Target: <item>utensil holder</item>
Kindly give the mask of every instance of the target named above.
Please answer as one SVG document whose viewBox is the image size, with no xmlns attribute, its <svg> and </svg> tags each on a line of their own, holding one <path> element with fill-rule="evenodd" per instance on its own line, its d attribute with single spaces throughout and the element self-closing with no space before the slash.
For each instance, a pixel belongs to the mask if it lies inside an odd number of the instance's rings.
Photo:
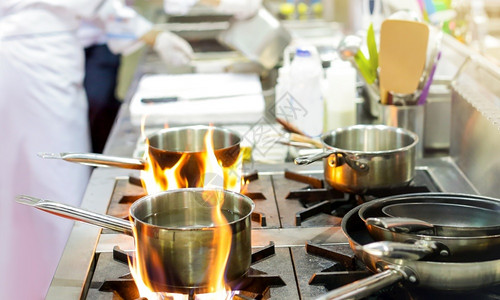
<svg viewBox="0 0 500 300">
<path fill-rule="evenodd" d="M 417 134 L 419 138 L 419 141 L 416 147 L 416 158 L 423 158 L 424 121 L 424 105 L 383 105 L 379 102 L 379 123 L 390 126 L 404 128 Z"/>
</svg>

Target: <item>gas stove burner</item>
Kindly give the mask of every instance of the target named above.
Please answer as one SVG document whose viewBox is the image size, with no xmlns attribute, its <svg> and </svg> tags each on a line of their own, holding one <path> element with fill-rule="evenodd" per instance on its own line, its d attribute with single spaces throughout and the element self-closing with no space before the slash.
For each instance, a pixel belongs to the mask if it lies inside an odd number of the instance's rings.
<svg viewBox="0 0 500 300">
<path fill-rule="evenodd" d="M 244 300 L 257 299 L 270 299 L 270 287 L 276 287 L 285 286 L 286 284 L 280 276 L 276 275 L 270 275 L 252 268 L 250 268 L 246 276 L 240 280 L 230 283 L 232 290 L 236 291 L 232 299 L 240 299 Z M 105 280 L 99 288 L 99 291 L 106 292 L 112 292 L 119 295 L 123 300 L 134 300 L 141 299 L 136 285 L 130 273 L 128 273 L 115 279 Z M 274 243 L 270 243 L 269 245 L 254 252 L 251 259 L 252 265 L 258 263 L 275 255 L 275 250 Z M 128 265 L 129 260 L 132 260 L 133 252 L 121 250 L 118 246 L 113 247 L 113 259 L 121 263 Z M 187 299 L 195 299 L 195 293 L 190 293 Z"/>
<path fill-rule="evenodd" d="M 329 188 L 327 188 L 323 180 L 315 177 L 300 174 L 285 170 L 285 178 L 308 184 L 308 186 L 302 189 L 290 191 L 286 198 L 287 199 L 298 199 L 305 209 L 296 213 L 295 216 L 295 226 L 301 226 L 303 221 L 319 214 L 323 213 L 340 217 L 357 204 L 353 204 L 354 199 L 351 195 Z"/>
<path fill-rule="evenodd" d="M 261 227 L 263 227 L 267 226 L 267 221 L 265 213 L 257 211 L 254 210 L 251 215 L 251 220 L 259 223 Z M 255 201 L 258 200 L 267 200 L 267 199 L 263 193 L 259 192 L 255 192 L 243 191 L 242 194 L 243 194 L 251 199 Z M 253 171 L 243 175 L 243 182 L 246 184 L 259 179 L 258 173 L 257 171 Z"/>
<path fill-rule="evenodd" d="M 342 217 L 351 209 L 358 205 L 378 198 L 402 194 L 430 192 L 438 192 L 439 188 L 435 184 L 425 170 L 417 170 L 415 177 L 407 186 L 374 190 L 369 191 L 365 194 L 361 194 L 345 193 L 334 189 L 327 185 L 324 180 L 310 175 L 304 175 L 286 170 L 284 173 L 285 178 L 309 185 L 299 190 L 291 190 L 286 197 L 286 199 L 298 199 L 305 209 L 296 213 L 295 226 L 301 226 L 303 221 L 319 214 L 329 214 L 336 217 Z"/>
<path fill-rule="evenodd" d="M 314 285 L 323 285 L 329 290 L 337 288 L 352 282 L 369 276 L 372 274 L 361 261 L 358 260 L 348 245 L 336 245 L 328 246 L 318 245 L 311 243 L 306 243 L 306 249 L 307 253 L 327 259 L 335 263 L 333 265 L 314 274 L 309 281 L 309 284 Z"/>
<path fill-rule="evenodd" d="M 246 183 L 254 181 L 258 179 L 259 178 L 258 171 L 255 170 L 244 174 L 243 177 L 244 182 Z"/>
</svg>

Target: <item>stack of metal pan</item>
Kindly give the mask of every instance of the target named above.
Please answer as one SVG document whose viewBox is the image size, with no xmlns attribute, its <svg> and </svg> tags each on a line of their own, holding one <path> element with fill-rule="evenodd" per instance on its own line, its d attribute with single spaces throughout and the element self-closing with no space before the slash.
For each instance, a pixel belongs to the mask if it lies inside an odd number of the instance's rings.
<svg viewBox="0 0 500 300">
<path fill-rule="evenodd" d="M 388 197 L 365 203 L 352 210 L 343 218 L 342 227 L 355 254 L 376 274 L 367 278 L 329 292 L 318 299 L 358 299 L 367 296 L 384 287 L 400 281 L 432 289 L 457 291 L 476 289 L 500 283 L 500 200 L 491 198 L 472 195 L 440 193 L 422 193 Z"/>
</svg>

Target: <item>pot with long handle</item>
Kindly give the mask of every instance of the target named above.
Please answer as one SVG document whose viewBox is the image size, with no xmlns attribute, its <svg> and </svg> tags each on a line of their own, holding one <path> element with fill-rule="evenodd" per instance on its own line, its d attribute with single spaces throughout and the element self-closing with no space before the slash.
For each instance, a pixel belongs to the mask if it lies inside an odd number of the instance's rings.
<svg viewBox="0 0 500 300">
<path fill-rule="evenodd" d="M 405 255 L 405 250 L 398 247 L 400 243 L 384 242 L 376 242 L 371 236 L 359 214 L 359 206 L 347 213 L 342 220 L 342 229 L 349 241 L 350 246 L 358 257 L 376 274 L 331 291 L 316 299 L 318 300 L 335 299 L 360 299 L 368 296 L 381 289 L 397 282 L 404 281 L 408 284 L 437 290 L 458 291 L 477 289 L 500 283 L 500 253 L 494 259 L 486 259 L 480 256 L 471 255 L 468 261 L 460 262 L 440 262 L 424 260 L 413 260 L 414 255 Z M 384 249 L 387 251 L 374 251 L 374 249 Z M 403 255 L 396 258 L 395 252 Z M 382 246 L 372 243 L 383 243 Z"/>
<path fill-rule="evenodd" d="M 413 178 L 415 174 L 415 148 L 419 140 L 417 135 L 405 129 L 381 125 L 355 125 L 341 128 L 324 134 L 321 138 L 323 145 L 324 152 L 316 155 L 299 157 L 295 159 L 295 164 L 309 164 L 318 160 L 323 159 L 325 181 L 334 188 L 341 191 L 355 193 L 365 193 L 370 190 L 393 188 L 407 185 Z"/>
<path fill-rule="evenodd" d="M 189 188 L 173 190 L 146 196 L 134 202 L 130 208 L 129 221 L 110 216 L 97 214 L 80 208 L 27 196 L 19 196 L 16 201 L 56 215 L 92 224 L 134 236 L 136 247 L 136 259 L 141 267 L 138 271 L 143 279 L 148 279 L 151 290 L 163 292 L 187 293 L 191 291 L 198 293 L 213 292 L 209 284 L 215 266 L 213 261 L 219 241 L 214 240 L 217 234 L 218 225 L 214 225 L 211 215 L 213 208 L 212 202 L 208 202 L 206 197 L 217 197 L 217 201 L 222 201 L 221 212 L 226 218 L 232 232 L 230 250 L 225 271 L 225 277 L 228 282 L 237 281 L 247 273 L 251 260 L 251 222 L 250 217 L 254 207 L 253 201 L 245 196 L 231 191 L 214 189 Z"/>
<path fill-rule="evenodd" d="M 212 130 L 212 138 L 215 157 L 229 176 L 233 176 L 235 180 L 240 180 L 242 170 L 240 150 L 241 137 L 235 132 L 226 128 L 200 125 L 192 126 L 175 127 L 159 130 L 148 136 L 146 145 L 151 161 L 149 162 L 141 158 L 129 158 L 90 153 L 38 153 L 40 157 L 45 158 L 62 159 L 66 161 L 96 166 L 114 167 L 143 170 L 149 164 L 153 170 L 154 174 L 164 174 L 163 169 L 169 169 L 176 165 L 182 157 L 183 163 L 178 172 L 186 177 L 187 187 L 202 187 L 204 175 L 200 170 L 200 166 L 204 165 L 206 149 L 205 142 L 205 135 Z M 232 180 L 224 177 L 224 189 L 232 189 Z"/>
<path fill-rule="evenodd" d="M 460 205 L 460 209 L 471 208 L 468 218 L 461 221 L 463 226 L 466 222 L 475 226 L 478 208 L 488 210 L 489 214 L 497 214 L 500 218 L 500 200 L 483 196 L 447 193 L 416 193 L 382 198 L 362 204 L 359 209 L 359 217 L 364 222 L 369 233 L 375 240 L 382 241 L 408 242 L 425 241 L 429 242 L 427 246 L 435 260 L 446 261 L 460 261 L 469 259 L 472 254 L 486 258 L 495 258 L 500 247 L 500 228 L 488 227 L 484 231 L 481 227 L 473 226 L 455 227 L 443 229 L 430 223 L 415 219 L 386 217 L 383 212 L 383 208 L 395 204 L 402 205 L 408 203 L 418 203 L 433 204 L 437 210 L 442 207 L 436 204 Z M 441 212 L 443 221 L 453 222 L 454 216 Z M 479 217 L 484 216 L 484 212 L 480 210 Z"/>
</svg>

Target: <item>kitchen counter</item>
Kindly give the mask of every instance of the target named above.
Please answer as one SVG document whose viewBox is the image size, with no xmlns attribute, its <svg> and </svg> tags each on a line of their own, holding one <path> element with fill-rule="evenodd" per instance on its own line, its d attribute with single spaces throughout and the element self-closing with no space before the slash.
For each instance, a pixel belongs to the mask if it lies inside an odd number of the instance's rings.
<svg viewBox="0 0 500 300">
<path fill-rule="evenodd" d="M 100 228 L 82 223 L 76 221 L 48 293 L 47 299 L 81 299 L 86 297 L 92 273 L 96 262 L 96 258 L 101 253 L 110 253 L 115 245 L 126 250 L 133 250 L 133 238 L 124 235 L 111 233 L 102 234 Z M 105 149 L 105 154 L 116 156 L 130 157 L 135 153 L 141 133 L 139 126 L 135 126 L 130 122 L 129 103 L 135 91 L 141 75 L 154 71 L 154 63 L 148 55 L 139 66 L 118 116 Z M 458 167 L 454 158 L 446 155 L 429 155 L 417 161 L 417 170 L 424 170 L 429 173 L 440 190 L 446 192 L 473 194 L 481 194 L 477 189 Z M 94 168 L 81 207 L 99 213 L 107 213 L 114 190 L 117 183 L 117 179 L 138 176 L 138 171 L 110 168 Z M 253 247 L 262 247 L 273 241 L 278 248 L 292 245 L 302 245 L 309 240 L 313 240 L 324 232 L 329 231 L 329 242 L 345 244 L 346 240 L 341 231 L 340 226 L 334 226 L 311 228 L 301 231 L 302 236 L 298 237 L 296 228 L 271 228 L 267 230 L 253 230 Z M 283 162 L 271 164 L 259 162 L 249 162 L 244 165 L 244 172 L 250 172 L 257 169 L 259 175 L 266 176 L 282 176 L 285 170 L 301 173 L 315 174 L 321 177 L 322 164 L 316 163 L 306 166 L 297 166 L 290 162 Z M 267 102 L 272 101 L 272 97 L 268 97 Z M 367 117 L 366 122 L 374 121 Z"/>
</svg>

